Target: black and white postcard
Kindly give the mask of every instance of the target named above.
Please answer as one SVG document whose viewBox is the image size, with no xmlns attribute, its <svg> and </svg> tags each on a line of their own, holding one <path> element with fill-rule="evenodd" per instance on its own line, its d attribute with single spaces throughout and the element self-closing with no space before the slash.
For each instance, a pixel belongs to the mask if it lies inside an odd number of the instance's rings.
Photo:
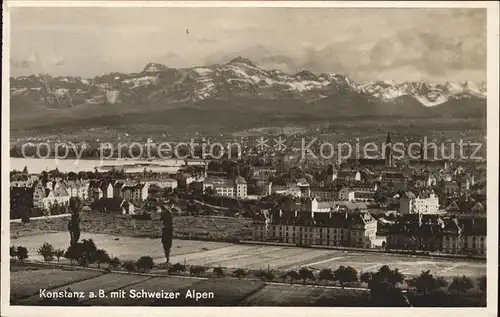
<svg viewBox="0 0 500 317">
<path fill-rule="evenodd" d="M 497 2 L 173 1 L 10 1 L 3 3 L 2 140 L 2 316 L 253 316 L 257 315 L 310 316 L 423 316 L 495 316 L 497 311 L 498 265 L 498 8 Z"/>
</svg>

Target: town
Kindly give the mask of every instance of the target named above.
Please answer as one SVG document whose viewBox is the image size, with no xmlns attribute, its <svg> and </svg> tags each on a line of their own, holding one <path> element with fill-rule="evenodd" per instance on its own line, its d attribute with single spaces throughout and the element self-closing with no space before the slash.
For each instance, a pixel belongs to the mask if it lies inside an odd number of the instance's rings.
<svg viewBox="0 0 500 317">
<path fill-rule="evenodd" d="M 264 243 L 283 243 L 300 246 L 346 247 L 350 248 L 431 252 L 486 257 L 486 171 L 485 162 L 444 160 L 426 160 L 422 150 L 419 158 L 402 164 L 393 159 L 391 135 L 388 133 L 381 159 L 347 159 L 339 165 L 324 161 L 319 163 L 295 158 L 293 153 L 269 153 L 254 151 L 238 160 L 221 159 L 217 160 L 185 159 L 174 174 L 148 164 L 136 164 L 96 168 L 94 172 L 62 173 L 57 170 L 44 171 L 40 174 L 30 174 L 28 169 L 11 172 L 11 218 L 28 222 L 30 218 L 67 214 L 71 197 L 84 201 L 85 210 L 142 217 L 168 208 L 180 215 L 221 215 L 252 220 L 251 240 Z"/>
</svg>

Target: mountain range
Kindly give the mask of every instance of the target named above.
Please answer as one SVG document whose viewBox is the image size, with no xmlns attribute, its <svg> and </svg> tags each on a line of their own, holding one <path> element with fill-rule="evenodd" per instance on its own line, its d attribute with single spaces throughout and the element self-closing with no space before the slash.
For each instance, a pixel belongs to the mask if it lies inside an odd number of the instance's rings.
<svg viewBox="0 0 500 317">
<path fill-rule="evenodd" d="M 39 124 L 47 117 L 47 125 L 63 120 L 121 116 L 131 113 L 158 115 L 164 114 L 167 109 L 197 108 L 208 112 L 211 107 L 227 110 L 227 114 L 244 109 L 247 113 L 253 106 L 257 112 L 276 115 L 284 113 L 306 113 L 315 112 L 326 118 L 368 116 L 421 117 L 480 117 L 486 114 L 486 84 L 468 81 L 436 84 L 421 81 L 397 83 L 390 81 L 377 81 L 365 84 L 358 84 L 346 76 L 338 74 L 315 74 L 306 70 L 293 74 L 287 74 L 278 70 L 264 70 L 245 57 L 237 57 L 227 63 L 191 68 L 173 68 L 157 63 L 150 63 L 139 73 L 111 73 L 93 78 L 62 76 L 55 77 L 43 74 L 10 78 L 10 102 L 11 122 L 30 122 Z"/>
</svg>

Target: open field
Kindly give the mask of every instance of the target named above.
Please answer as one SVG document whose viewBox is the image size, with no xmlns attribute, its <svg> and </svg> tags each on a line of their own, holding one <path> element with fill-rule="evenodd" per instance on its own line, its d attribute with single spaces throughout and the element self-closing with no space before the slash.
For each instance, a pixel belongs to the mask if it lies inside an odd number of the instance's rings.
<svg viewBox="0 0 500 317">
<path fill-rule="evenodd" d="M 36 296 L 42 288 L 46 288 L 50 289 L 65 285 L 67 285 L 84 280 L 90 279 L 103 274 L 102 272 L 94 271 L 51 269 L 43 269 L 39 270 L 27 270 L 11 272 L 11 298 L 21 298 L 31 296 Z"/>
<path fill-rule="evenodd" d="M 336 289 L 321 287 L 312 287 L 305 285 L 285 285 L 269 284 L 259 281 L 228 279 L 211 279 L 207 280 L 194 278 L 166 277 L 155 277 L 112 273 L 104 274 L 97 277 L 90 276 L 86 280 L 74 283 L 66 284 L 60 287 L 49 286 L 53 276 L 45 280 L 45 284 L 36 285 L 41 289 L 46 288 L 48 292 L 65 290 L 69 288 L 75 292 L 84 292 L 85 298 L 78 299 L 78 305 L 93 306 L 237 306 L 241 305 L 248 306 L 293 306 L 297 305 L 312 306 L 316 305 L 319 299 L 336 294 L 356 300 L 360 294 L 366 294 L 366 291 L 356 291 Z M 12 291 L 11 304 L 20 305 L 40 305 L 42 301 L 38 288 L 34 294 L 21 293 L 22 285 L 12 285 Z M 138 292 L 142 291 L 149 292 L 179 292 L 180 296 L 176 299 L 138 298 L 130 298 L 131 290 Z M 208 299 L 198 299 L 186 298 L 187 290 L 199 292 L 212 292 L 215 297 Z M 120 299 L 112 296 L 110 291 L 124 290 L 126 295 Z M 90 292 L 97 294 L 100 289 L 104 290 L 106 295 L 102 298 L 90 298 Z M 11 276 L 12 279 L 18 278 L 19 271 Z M 70 271 L 77 277 L 79 271 Z M 330 300 L 330 304 L 335 305 L 335 301 Z M 366 302 L 366 296 L 360 299 Z M 283 298 L 280 294 L 287 294 Z"/>
<path fill-rule="evenodd" d="M 363 302 L 363 295 L 365 295 L 364 302 L 367 303 L 366 298 L 367 292 L 356 290 L 347 290 L 339 291 L 339 289 L 315 287 L 305 287 L 302 285 L 287 285 L 285 288 L 284 285 L 267 285 L 266 287 L 245 299 L 241 304 L 245 306 L 287 306 L 293 304 L 295 306 L 312 306 L 321 305 L 321 303 L 326 298 L 332 299 L 336 296 L 340 296 L 346 298 L 357 299 L 357 302 Z M 331 301 L 332 305 L 335 301 Z"/>
<path fill-rule="evenodd" d="M 239 239 L 251 239 L 251 220 L 242 218 L 220 218 L 214 219 L 210 217 L 179 216 L 174 218 L 174 238 L 188 239 L 199 239 L 221 241 L 232 241 Z M 135 220 L 135 227 L 130 217 L 114 213 L 101 214 L 97 212 L 81 212 L 81 230 L 85 233 L 100 233 L 121 236 L 159 238 L 161 234 L 162 222 L 159 220 L 160 214 L 153 214 L 153 220 Z M 47 219 L 33 220 L 26 224 L 18 223 L 10 223 L 10 235 L 12 240 L 22 236 L 37 234 L 43 234 L 53 231 L 60 231 L 67 232 L 67 218 L 53 218 Z"/>
<path fill-rule="evenodd" d="M 284 271 L 306 267 L 316 270 L 327 268 L 336 268 L 341 265 L 349 265 L 362 272 L 369 271 L 375 271 L 383 265 L 388 265 L 393 268 L 397 268 L 407 276 L 420 274 L 422 270 L 430 270 L 432 274 L 445 277 L 451 277 L 459 275 L 476 276 L 486 275 L 486 262 L 478 260 L 436 258 L 429 256 L 418 256 L 332 250 L 316 249 L 281 246 L 251 245 L 185 240 L 174 240 L 171 255 L 171 263 L 185 263 L 189 265 L 201 265 L 211 267 L 217 267 L 255 269 L 270 269 Z M 135 260 L 144 255 L 149 255 L 158 263 L 164 262 L 162 246 L 160 239 L 125 237 L 82 232 L 81 239 L 93 239 L 98 248 L 102 248 L 122 260 L 128 259 Z M 40 235 L 23 236 L 11 241 L 11 245 L 19 245 L 28 247 L 30 259 L 42 260 L 35 252 L 44 242 L 50 243 L 56 248 L 67 249 L 69 242 L 69 235 L 65 231 Z"/>
<path fill-rule="evenodd" d="M 29 265 L 13 262 L 11 267 L 16 269 L 11 272 L 11 305 L 43 305 L 64 306 L 68 305 L 97 306 L 327 306 L 360 307 L 373 306 L 368 289 L 344 288 L 320 285 L 309 285 L 278 283 L 267 283 L 256 280 L 225 278 L 214 278 L 208 279 L 198 278 L 117 273 L 109 273 L 83 270 L 76 268 L 71 270 L 57 269 L 43 269 L 44 265 L 39 265 L 37 272 L 51 271 L 51 274 L 43 274 L 38 277 L 33 274 L 26 276 L 27 271 L 17 270 L 22 268 L 29 269 Z M 459 294 L 439 292 L 431 296 L 426 297 L 421 294 L 407 293 L 410 303 L 414 306 L 455 307 L 464 307 L 485 306 L 484 293 L 472 290 L 464 294 Z M 83 297 L 71 302 L 47 301 L 43 298 L 43 294 L 65 290 L 76 292 L 83 292 Z M 210 298 L 187 298 L 188 292 L 208 292 L 214 295 Z M 159 299 L 154 295 L 158 292 L 179 294 L 174 298 Z M 35 281 L 26 288 L 27 283 L 14 283 L 28 278 Z M 132 291 L 144 294 L 140 297 L 133 297 Z M 118 290 L 123 291 L 121 296 L 116 294 Z M 40 289 L 46 289 L 45 293 L 40 293 Z M 100 290 L 105 292 L 98 296 Z"/>
</svg>

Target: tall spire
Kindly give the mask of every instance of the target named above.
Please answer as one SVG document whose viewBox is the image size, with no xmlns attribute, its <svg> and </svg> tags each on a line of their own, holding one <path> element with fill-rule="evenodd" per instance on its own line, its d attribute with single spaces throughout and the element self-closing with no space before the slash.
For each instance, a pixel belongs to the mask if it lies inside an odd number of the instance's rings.
<svg viewBox="0 0 500 317">
<path fill-rule="evenodd" d="M 384 154 L 385 158 L 385 165 L 390 168 L 393 166 L 393 162 L 392 145 L 390 134 L 389 131 L 387 136 Z"/>
<path fill-rule="evenodd" d="M 427 150 L 424 145 L 424 142 L 421 142 L 420 145 L 421 145 L 420 150 L 420 160 L 423 161 L 424 161 L 425 157 L 426 150 Z"/>
<path fill-rule="evenodd" d="M 388 144 L 393 143 L 391 141 L 390 132 L 388 132 L 386 140 L 386 144 Z"/>
</svg>

